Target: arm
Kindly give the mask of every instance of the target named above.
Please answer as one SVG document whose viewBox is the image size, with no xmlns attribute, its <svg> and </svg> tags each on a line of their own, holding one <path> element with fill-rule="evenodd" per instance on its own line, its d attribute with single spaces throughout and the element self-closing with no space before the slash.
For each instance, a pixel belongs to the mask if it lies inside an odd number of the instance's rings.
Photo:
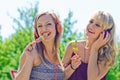
<svg viewBox="0 0 120 80">
<path fill-rule="evenodd" d="M 74 52 L 72 51 L 72 47 L 70 43 L 67 47 L 63 60 L 62 61 L 63 62 L 63 65 L 65 69 L 65 80 L 69 78 L 75 70 L 72 69 L 71 66 L 75 69 L 80 65 L 80 59 L 78 55 L 75 55 L 72 57 L 72 53 Z M 71 64 L 70 64 L 71 61 Z M 71 57 L 72 57 L 72 58 Z"/>
<path fill-rule="evenodd" d="M 97 64 L 98 52 L 98 51 L 93 48 L 92 47 L 90 54 L 91 54 L 89 59 L 88 68 L 88 80 L 101 80 L 99 79 L 103 78 L 103 75 L 104 77 L 107 72 L 108 72 L 109 68 L 110 67 L 104 66 L 104 62 L 102 62 L 99 64 Z"/>
<path fill-rule="evenodd" d="M 15 78 L 15 80 L 29 80 L 30 75 L 33 64 L 34 57 L 33 52 L 28 50 L 29 47 L 30 49 L 31 45 L 28 45 L 25 49 L 22 55 L 21 55 L 19 67 L 17 74 Z"/>
<path fill-rule="evenodd" d="M 108 41 L 110 37 L 108 33 L 105 39 L 104 36 L 104 34 L 100 34 L 100 36 L 93 44 L 91 48 L 89 60 L 88 65 L 88 80 L 99 80 L 104 76 L 106 76 L 104 75 L 108 72 L 109 68 L 109 67 L 104 65 L 104 61 L 102 61 L 102 62 L 98 64 L 97 62 L 98 56 L 98 52 L 99 48 L 106 44 Z"/>
</svg>

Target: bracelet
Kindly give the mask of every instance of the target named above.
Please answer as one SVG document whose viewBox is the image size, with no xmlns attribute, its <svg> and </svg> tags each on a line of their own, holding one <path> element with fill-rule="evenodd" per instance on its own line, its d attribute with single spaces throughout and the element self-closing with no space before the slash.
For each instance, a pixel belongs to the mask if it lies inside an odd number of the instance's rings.
<svg viewBox="0 0 120 80">
<path fill-rule="evenodd" d="M 77 70 L 72 67 L 72 64 L 70 64 L 71 69 L 75 70 Z"/>
</svg>

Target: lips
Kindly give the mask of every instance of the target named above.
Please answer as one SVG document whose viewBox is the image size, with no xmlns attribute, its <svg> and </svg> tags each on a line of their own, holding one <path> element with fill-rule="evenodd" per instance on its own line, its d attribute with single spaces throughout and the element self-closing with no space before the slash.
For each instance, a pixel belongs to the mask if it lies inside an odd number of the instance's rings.
<svg viewBox="0 0 120 80">
<path fill-rule="evenodd" d="M 94 34 L 96 33 L 89 30 L 87 30 L 88 33 Z"/>
<path fill-rule="evenodd" d="M 43 31 L 42 36 L 46 37 L 50 35 L 52 33 L 48 32 L 44 32 Z"/>
</svg>

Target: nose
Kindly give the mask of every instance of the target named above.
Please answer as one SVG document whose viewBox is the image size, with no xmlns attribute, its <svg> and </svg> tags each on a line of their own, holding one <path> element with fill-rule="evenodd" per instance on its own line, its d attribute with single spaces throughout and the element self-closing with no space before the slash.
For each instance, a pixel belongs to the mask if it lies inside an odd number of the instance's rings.
<svg viewBox="0 0 120 80">
<path fill-rule="evenodd" d="M 90 28 L 95 28 L 95 24 L 93 23 L 92 23 L 87 26 Z"/>
<path fill-rule="evenodd" d="M 48 27 L 44 25 L 42 28 L 42 30 L 46 30 L 47 28 Z"/>
</svg>

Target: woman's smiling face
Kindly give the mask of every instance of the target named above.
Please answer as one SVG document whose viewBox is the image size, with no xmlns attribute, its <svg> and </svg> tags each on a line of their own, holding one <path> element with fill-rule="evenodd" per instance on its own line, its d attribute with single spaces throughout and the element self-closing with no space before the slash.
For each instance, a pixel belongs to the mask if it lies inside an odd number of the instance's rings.
<svg viewBox="0 0 120 80">
<path fill-rule="evenodd" d="M 102 23 L 96 18 L 95 17 L 91 18 L 87 26 L 86 31 L 86 36 L 89 38 L 94 38 L 95 39 L 99 37 L 97 36 L 101 35 L 99 34 L 103 32 L 103 30 Z"/>
<path fill-rule="evenodd" d="M 46 14 L 41 16 L 40 16 L 37 21 L 37 28 L 39 36 L 43 36 L 45 34 L 47 34 L 47 36 L 44 36 L 44 37 L 46 41 L 53 39 L 54 39 L 56 34 L 55 23 L 52 17 L 51 16 L 51 15 Z"/>
</svg>

